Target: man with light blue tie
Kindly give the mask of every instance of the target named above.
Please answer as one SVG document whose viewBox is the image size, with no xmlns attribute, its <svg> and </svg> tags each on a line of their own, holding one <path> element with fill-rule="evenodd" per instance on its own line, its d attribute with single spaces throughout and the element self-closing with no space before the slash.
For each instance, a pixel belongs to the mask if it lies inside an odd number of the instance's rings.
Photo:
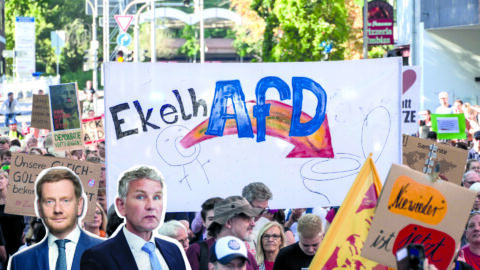
<svg viewBox="0 0 480 270">
<path fill-rule="evenodd" d="M 125 218 L 125 225 L 118 228 L 113 237 L 100 244 L 85 251 L 81 259 L 81 269 L 89 270 L 104 269 L 113 270 L 117 269 L 164 270 L 170 269 L 175 270 L 183 270 L 190 269 L 183 250 L 177 241 L 167 237 L 153 234 L 163 221 L 165 213 L 166 189 L 163 177 L 159 171 L 152 167 L 146 166 L 140 166 L 128 170 L 120 176 L 118 187 L 118 196 L 115 201 L 117 213 Z"/>
<path fill-rule="evenodd" d="M 89 235 L 79 228 L 78 222 L 86 208 L 86 199 L 80 178 L 72 171 L 65 167 L 54 167 L 42 171 L 37 178 L 35 186 L 36 198 L 36 208 L 37 214 L 42 220 L 48 230 L 48 234 L 42 241 L 35 245 L 14 255 L 10 260 L 8 268 L 12 270 L 33 269 L 46 270 L 50 269 L 61 270 L 76 270 L 80 269 L 80 258 L 85 250 L 102 242 L 99 238 L 93 237 Z"/>
</svg>

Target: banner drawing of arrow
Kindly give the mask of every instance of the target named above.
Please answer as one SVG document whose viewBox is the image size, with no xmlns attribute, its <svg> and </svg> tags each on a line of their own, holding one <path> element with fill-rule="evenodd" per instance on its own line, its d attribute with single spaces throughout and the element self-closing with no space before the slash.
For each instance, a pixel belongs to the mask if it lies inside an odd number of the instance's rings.
<svg viewBox="0 0 480 270">
<path fill-rule="evenodd" d="M 279 138 L 294 145 L 292 150 L 287 156 L 287 158 L 310 158 L 314 157 L 333 158 L 334 154 L 328 122 L 326 114 L 324 121 L 319 129 L 311 135 L 303 137 L 290 137 L 289 132 L 293 107 L 290 105 L 274 100 L 267 100 L 266 103 L 271 104 L 270 111 L 270 116 L 266 118 L 266 135 Z M 179 143 L 186 149 L 201 142 L 217 137 L 212 135 L 205 135 L 208 125 L 208 118 L 186 134 Z M 225 124 L 224 135 L 231 135 L 238 134 L 236 122 L 234 119 L 228 119 Z M 255 101 L 247 101 L 248 114 L 251 120 L 253 131 L 256 135 L 257 131 L 256 118 L 253 117 L 253 105 L 255 105 Z M 313 118 L 303 111 L 299 122 L 306 123 Z M 229 114 L 233 114 L 233 109 L 230 105 L 227 110 Z"/>
</svg>

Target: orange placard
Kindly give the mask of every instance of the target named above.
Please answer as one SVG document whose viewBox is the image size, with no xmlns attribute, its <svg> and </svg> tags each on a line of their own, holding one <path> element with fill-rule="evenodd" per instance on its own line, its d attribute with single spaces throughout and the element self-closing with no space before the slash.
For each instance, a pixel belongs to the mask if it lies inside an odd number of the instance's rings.
<svg viewBox="0 0 480 270">
<path fill-rule="evenodd" d="M 400 175 L 395 181 L 388 202 L 388 210 L 394 213 L 406 216 L 426 223 L 435 225 L 442 221 L 447 211 L 447 207 L 446 198 L 435 188 L 421 184 L 404 175 Z"/>
</svg>

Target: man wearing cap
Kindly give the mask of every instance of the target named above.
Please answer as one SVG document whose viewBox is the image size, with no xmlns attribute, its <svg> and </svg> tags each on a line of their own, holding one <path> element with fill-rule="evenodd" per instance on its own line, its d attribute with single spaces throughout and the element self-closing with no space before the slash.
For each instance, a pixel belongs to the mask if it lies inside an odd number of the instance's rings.
<svg viewBox="0 0 480 270">
<path fill-rule="evenodd" d="M 223 200 L 216 203 L 214 209 L 214 219 L 208 228 L 209 233 L 213 237 L 203 242 L 192 244 L 187 252 L 187 257 L 193 270 L 207 269 L 208 265 L 208 255 L 212 250 L 213 244 L 220 239 L 227 236 L 235 236 L 243 241 L 250 240 L 252 236 L 252 231 L 255 225 L 254 219 L 263 211 L 263 209 L 255 208 L 244 198 L 240 196 L 230 196 Z M 255 270 L 258 268 L 254 255 L 247 251 L 248 262 L 246 268 L 249 270 Z"/>
<path fill-rule="evenodd" d="M 468 155 L 468 159 L 473 159 L 480 160 L 480 131 L 476 131 L 473 135 L 473 147 L 469 150 Z"/>
<path fill-rule="evenodd" d="M 162 225 L 165 213 L 166 188 L 162 174 L 155 168 L 148 166 L 140 166 L 129 169 L 120 176 L 118 187 L 118 196 L 115 201 L 116 210 L 119 215 L 125 217 L 125 225 L 119 227 L 111 238 L 100 244 L 85 251 L 80 261 L 80 269 L 91 270 L 101 269 L 116 270 L 126 269 L 131 270 L 165 270 L 169 269 L 182 270 L 189 269 L 185 262 L 185 255 L 179 243 L 173 239 L 159 236 L 154 233 L 158 227 Z"/>
<path fill-rule="evenodd" d="M 440 106 L 436 108 L 435 114 L 451 114 L 453 113 L 453 109 L 449 103 L 448 97 L 448 93 L 444 91 L 440 92 L 438 97 L 439 97 Z"/>
<path fill-rule="evenodd" d="M 5 127 L 9 126 L 11 121 L 15 119 L 15 116 L 17 112 L 18 101 L 14 98 L 14 94 L 11 92 L 8 93 L 8 98 L 4 101 L 0 109 L 0 112 L 5 115 Z"/>
<path fill-rule="evenodd" d="M 17 123 L 16 119 L 12 119 L 10 123 L 9 130 L 9 131 L 8 135 L 11 140 L 16 139 L 22 140 L 26 137 L 19 131 L 18 132 Z"/>
<path fill-rule="evenodd" d="M 209 268 L 209 270 L 221 270 L 225 269 L 246 270 L 246 263 L 248 260 L 248 255 L 246 247 L 243 241 L 235 237 L 231 236 L 227 236 L 217 240 L 213 245 L 211 249 Z"/>
<path fill-rule="evenodd" d="M 297 231 L 299 235 L 299 241 L 296 243 L 283 248 L 279 252 L 275 260 L 273 270 L 296 270 L 306 268 L 308 268 L 313 258 L 323 239 L 323 230 L 322 221 L 319 216 L 312 214 L 306 214 L 299 219 L 298 222 Z"/>
</svg>

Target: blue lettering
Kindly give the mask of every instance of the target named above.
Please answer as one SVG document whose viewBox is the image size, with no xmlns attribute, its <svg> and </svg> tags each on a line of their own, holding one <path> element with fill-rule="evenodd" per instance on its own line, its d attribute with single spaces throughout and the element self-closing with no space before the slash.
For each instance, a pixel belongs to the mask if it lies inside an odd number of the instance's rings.
<svg viewBox="0 0 480 270">
<path fill-rule="evenodd" d="M 302 77 L 292 77 L 293 97 L 293 102 L 292 100 L 293 111 L 291 121 L 291 125 L 290 129 L 289 136 L 295 136 L 299 137 L 306 136 L 313 134 L 315 131 L 319 129 L 323 122 L 325 117 L 327 99 L 327 95 L 324 89 L 316 82 L 308 78 Z M 304 123 L 300 123 L 300 119 L 302 111 L 303 93 L 304 89 L 312 92 L 316 96 L 318 101 L 316 109 L 315 116 L 308 122 Z"/>
<path fill-rule="evenodd" d="M 253 137 L 253 132 L 245 101 L 245 97 L 240 84 L 240 80 L 233 80 L 229 81 L 218 81 L 216 84 L 215 94 L 213 99 L 211 112 L 206 133 L 208 135 L 223 136 L 223 132 L 226 120 L 229 119 L 235 119 L 237 124 L 238 136 L 241 137 Z M 227 114 L 227 99 L 231 99 L 235 114 Z"/>
<path fill-rule="evenodd" d="M 255 92 L 256 92 L 256 105 L 253 106 L 253 115 L 257 120 L 257 142 L 265 141 L 266 125 L 266 117 L 270 115 L 270 104 L 265 104 L 265 97 L 266 93 L 269 88 L 276 88 L 280 95 L 280 100 L 290 99 L 290 88 L 282 79 L 272 76 L 261 78 L 257 84 Z"/>
</svg>

